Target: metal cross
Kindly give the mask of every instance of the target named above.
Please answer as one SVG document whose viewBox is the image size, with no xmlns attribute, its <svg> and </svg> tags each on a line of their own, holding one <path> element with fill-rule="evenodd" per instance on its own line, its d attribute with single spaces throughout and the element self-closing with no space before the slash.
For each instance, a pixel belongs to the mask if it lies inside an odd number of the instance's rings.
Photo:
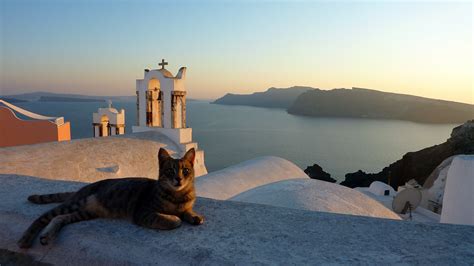
<svg viewBox="0 0 474 266">
<path fill-rule="evenodd" d="M 168 62 L 165 62 L 164 58 L 163 60 L 162 58 L 162 62 L 158 64 L 158 65 L 162 67 L 163 70 L 167 64 L 168 66 Z"/>
</svg>

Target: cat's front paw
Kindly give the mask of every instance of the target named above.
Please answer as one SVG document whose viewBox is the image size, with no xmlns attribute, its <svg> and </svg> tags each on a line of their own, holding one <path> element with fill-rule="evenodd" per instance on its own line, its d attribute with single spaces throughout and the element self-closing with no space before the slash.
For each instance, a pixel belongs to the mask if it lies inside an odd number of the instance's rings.
<svg viewBox="0 0 474 266">
<path fill-rule="evenodd" d="M 153 227 L 164 230 L 169 230 L 177 228 L 181 226 L 182 222 L 180 218 L 176 216 L 172 215 L 166 215 L 162 214 L 162 218 L 156 221 L 158 222 Z"/>
<path fill-rule="evenodd" d="M 44 246 L 49 244 L 55 239 L 55 235 L 50 232 L 47 232 L 39 236 L 40 244 Z"/>
<path fill-rule="evenodd" d="M 177 216 L 176 219 L 169 221 L 168 225 L 168 229 L 173 229 L 177 228 L 181 226 L 182 222 Z"/>
<path fill-rule="evenodd" d="M 193 216 L 192 219 L 193 219 L 192 224 L 195 225 L 200 225 L 204 223 L 204 218 L 203 216 L 195 215 L 197 216 Z"/>
</svg>

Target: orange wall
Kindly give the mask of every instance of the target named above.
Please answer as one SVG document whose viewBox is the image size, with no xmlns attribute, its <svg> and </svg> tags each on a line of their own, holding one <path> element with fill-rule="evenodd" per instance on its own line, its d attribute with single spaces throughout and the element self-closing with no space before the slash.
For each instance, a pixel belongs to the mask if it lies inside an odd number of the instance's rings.
<svg viewBox="0 0 474 266">
<path fill-rule="evenodd" d="M 70 140 L 70 123 L 66 121 L 63 125 L 57 126 L 54 122 L 43 120 L 21 120 L 9 109 L 5 107 L 0 107 L 0 147 L 6 147 L 11 146 L 32 144 L 46 142 Z"/>
<path fill-rule="evenodd" d="M 71 139 L 70 128 L 70 122 L 64 122 L 64 124 L 60 126 L 57 127 L 58 131 L 58 141 L 66 141 Z"/>
</svg>

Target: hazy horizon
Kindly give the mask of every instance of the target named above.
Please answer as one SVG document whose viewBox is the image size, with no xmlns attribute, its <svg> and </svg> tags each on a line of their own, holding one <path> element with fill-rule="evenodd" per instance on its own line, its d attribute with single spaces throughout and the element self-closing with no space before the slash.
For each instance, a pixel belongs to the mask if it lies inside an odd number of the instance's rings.
<svg viewBox="0 0 474 266">
<path fill-rule="evenodd" d="M 94 1 L 70 2 L 53 0 L 43 1 L 19 1 L 3 0 L 1 4 L 1 96 L 39 91 L 71 94 L 132 96 L 135 92 L 135 80 L 143 77 L 143 68 L 155 69 L 163 57 L 169 62 L 168 68 L 174 75 L 181 66 L 188 66 L 186 86 L 191 99 L 215 99 L 227 93 L 251 93 L 272 87 L 283 88 L 295 86 L 306 86 L 323 89 L 359 87 L 465 103 L 474 104 L 473 77 L 472 2 L 424 2 L 255 2 L 251 1 L 221 2 L 214 1 L 169 3 L 158 1 Z"/>
<path fill-rule="evenodd" d="M 51 93 L 60 95 L 63 94 L 75 95 L 92 97 L 96 96 L 97 97 L 136 97 L 136 95 L 116 95 L 94 94 L 81 93 L 67 92 L 60 92 L 38 91 L 32 91 L 30 92 L 21 93 L 7 94 L 0 94 L 0 95 L 5 97 L 14 96 L 31 93 Z M 214 101 L 224 96 L 228 93 L 233 94 L 251 94 L 264 92 L 271 88 L 265 88 L 267 89 L 254 91 L 246 93 L 241 93 L 225 92 L 220 96 L 214 98 L 210 98 L 188 97 L 188 99 L 207 101 Z M 418 95 L 413 95 L 409 94 L 399 93 L 400 94 L 426 98 L 434 100 L 438 100 L 465 104 L 469 104 L 474 105 L 474 103 L 465 102 L 461 102 L 449 100 L 434 98 L 430 98 Z M 327 90 L 338 89 L 342 89 L 340 88 L 314 88 L 313 89 Z M 279 89 L 291 89 L 294 87 L 309 87 L 307 86 L 301 86 L 295 85 L 297 86 L 292 86 L 288 88 L 276 88 Z M 376 90 L 371 88 L 361 88 L 363 89 Z M 385 91 L 383 92 L 394 93 L 389 91 Z M 353 89 L 351 88 L 342 88 L 344 89 Z"/>
</svg>

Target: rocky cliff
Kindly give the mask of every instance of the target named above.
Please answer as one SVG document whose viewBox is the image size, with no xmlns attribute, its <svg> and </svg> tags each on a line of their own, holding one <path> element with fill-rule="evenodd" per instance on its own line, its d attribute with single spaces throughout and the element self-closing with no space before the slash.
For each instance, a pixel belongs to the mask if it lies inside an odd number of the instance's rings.
<svg viewBox="0 0 474 266">
<path fill-rule="evenodd" d="M 308 91 L 300 95 L 288 109 L 288 113 L 292 114 L 319 117 L 340 117 L 402 120 L 426 123 L 461 123 L 474 118 L 474 105 L 427 98 L 409 95 L 399 94 L 359 88 L 352 89 L 314 90 Z"/>
<path fill-rule="evenodd" d="M 309 90 L 314 89 L 309 87 L 302 87 L 297 86 L 283 89 L 277 88 L 270 88 L 264 92 L 256 92 L 252 94 L 233 94 L 229 93 L 213 102 L 213 103 L 217 104 L 234 105 L 242 105 L 262 107 L 275 108 L 288 108 L 299 95 Z"/>
<path fill-rule="evenodd" d="M 315 179 L 333 183 L 334 183 L 338 180 L 333 179 L 329 173 L 325 172 L 322 168 L 322 167 L 317 164 L 312 165 L 314 166 L 308 166 L 304 171 L 311 179 Z"/>
<path fill-rule="evenodd" d="M 411 179 L 415 179 L 419 184 L 423 184 L 438 165 L 442 163 L 445 159 L 454 155 L 463 154 L 474 154 L 474 120 L 471 120 L 453 129 L 450 138 L 444 143 L 423 149 L 419 151 L 407 153 L 399 160 L 391 164 L 378 173 L 366 173 L 360 170 L 354 173 L 349 173 L 345 175 L 345 179 L 341 184 L 352 188 L 357 187 L 367 187 L 374 181 L 381 181 L 387 183 L 396 188 Z"/>
<path fill-rule="evenodd" d="M 217 104 L 232 105 L 241 105 L 272 108 L 286 108 L 289 114 L 319 117 L 337 117 L 404 120 L 425 123 L 461 123 L 474 118 L 474 105 L 449 101 L 433 99 L 416 96 L 386 92 L 362 88 L 322 90 L 316 88 L 295 86 L 288 88 L 270 88 L 264 92 L 258 92 L 251 94 L 233 94 L 229 93 L 213 102 Z"/>
</svg>

